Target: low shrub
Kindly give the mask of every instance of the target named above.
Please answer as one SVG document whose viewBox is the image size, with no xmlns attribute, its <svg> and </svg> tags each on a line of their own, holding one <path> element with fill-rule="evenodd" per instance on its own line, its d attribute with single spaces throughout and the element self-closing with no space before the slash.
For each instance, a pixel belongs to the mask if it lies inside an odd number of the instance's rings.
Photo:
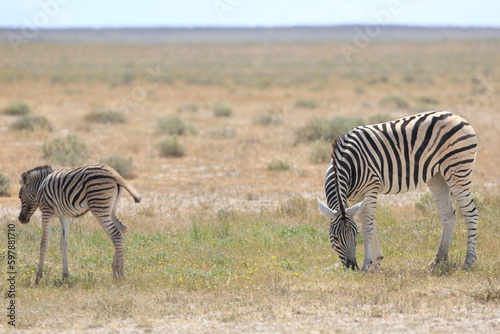
<svg viewBox="0 0 500 334">
<path fill-rule="evenodd" d="M 160 156 L 165 157 L 181 157 L 185 155 L 185 148 L 178 142 L 177 137 L 172 137 L 165 139 L 156 144 L 156 148 L 159 150 Z"/>
<path fill-rule="evenodd" d="M 9 125 L 9 129 L 15 131 L 34 131 L 38 129 L 47 130 L 52 131 L 52 125 L 44 116 L 26 115 L 18 119 Z"/>
<path fill-rule="evenodd" d="M 274 125 L 277 126 L 282 124 L 282 120 L 280 116 L 271 113 L 269 114 L 262 114 L 258 115 L 253 118 L 253 124 L 259 125 L 266 126 Z"/>
<path fill-rule="evenodd" d="M 335 118 L 329 119 L 318 117 L 313 119 L 305 125 L 296 129 L 295 132 L 295 144 L 303 142 L 309 143 L 317 140 L 321 140 L 329 142 L 341 135 L 346 133 L 354 127 L 364 124 L 364 119 L 357 117 L 352 117 L 336 116 Z"/>
<path fill-rule="evenodd" d="M 291 166 L 288 162 L 280 160 L 273 160 L 267 164 L 267 170 L 274 171 L 279 171 L 288 170 L 292 167 Z"/>
<path fill-rule="evenodd" d="M 17 102 L 9 105 L 5 108 L 4 109 L 4 113 L 8 115 L 12 115 L 19 116 L 26 115 L 30 113 L 31 113 L 31 109 L 29 105 L 23 102 Z"/>
<path fill-rule="evenodd" d="M 66 166 L 75 166 L 83 164 L 88 159 L 88 148 L 85 142 L 76 136 L 72 135 L 69 135 L 63 138 L 57 138 L 45 143 L 42 148 L 44 158 L 48 159 L 50 162 Z"/>
<path fill-rule="evenodd" d="M 223 105 L 215 105 L 213 109 L 214 115 L 217 117 L 229 117 L 231 116 L 233 112 L 231 108 L 227 106 Z"/>
<path fill-rule="evenodd" d="M 162 118 L 157 120 L 157 126 L 160 132 L 164 134 L 171 135 L 179 135 L 192 134 L 196 134 L 196 130 L 192 126 L 188 124 L 182 119 L 178 117 L 173 116 L 169 117 Z"/>
<path fill-rule="evenodd" d="M 315 163 L 324 163 L 329 162 L 331 158 L 332 148 L 331 143 L 320 139 L 311 143 L 309 147 L 309 158 L 310 162 Z"/>
<path fill-rule="evenodd" d="M 179 106 L 176 110 L 180 113 L 188 112 L 190 113 L 194 113 L 198 112 L 198 105 L 193 103 L 187 103 L 189 104 L 184 104 Z"/>
<path fill-rule="evenodd" d="M 394 95 L 390 95 L 382 98 L 379 102 L 380 105 L 384 107 L 390 108 L 403 109 L 407 109 L 409 108 L 409 104 L 406 99 L 402 97 Z"/>
<path fill-rule="evenodd" d="M 228 139 L 236 137 L 236 133 L 235 129 L 226 127 L 220 127 L 222 128 L 217 128 L 208 132 L 207 135 L 209 137 L 219 139 Z"/>
<path fill-rule="evenodd" d="M 318 107 L 318 103 L 316 101 L 307 99 L 302 99 L 304 100 L 299 100 L 295 102 L 295 108 L 304 109 L 315 109 Z"/>
<path fill-rule="evenodd" d="M 10 180 L 7 176 L 2 173 L 0 173 L 0 197 L 9 197 L 10 195 L 10 188 L 11 184 Z"/>
<path fill-rule="evenodd" d="M 133 177 L 133 159 L 131 158 L 124 158 L 117 155 L 112 155 L 108 157 L 101 160 L 101 162 L 111 167 L 118 172 L 121 176 L 125 178 L 129 178 Z"/>
<path fill-rule="evenodd" d="M 84 117 L 85 121 L 93 123 L 106 124 L 117 124 L 124 123 L 126 122 L 126 118 L 122 113 L 115 111 L 110 110 L 107 110 L 103 111 L 95 111 L 91 112 Z"/>
</svg>

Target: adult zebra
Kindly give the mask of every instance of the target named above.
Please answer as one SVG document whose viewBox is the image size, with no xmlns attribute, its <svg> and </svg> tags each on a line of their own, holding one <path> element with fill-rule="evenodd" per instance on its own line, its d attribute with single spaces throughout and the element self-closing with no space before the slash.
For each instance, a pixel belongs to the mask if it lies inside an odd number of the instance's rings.
<svg viewBox="0 0 500 334">
<path fill-rule="evenodd" d="M 115 214 L 122 187 L 128 191 L 137 203 L 141 201 L 141 196 L 113 169 L 104 165 L 87 165 L 76 168 L 64 168 L 53 171 L 52 166 L 41 166 L 24 172 L 20 181 L 21 187 L 19 193 L 22 208 L 19 217 L 19 221 L 24 224 L 28 223 L 35 210 L 39 207 L 42 213 L 42 237 L 40 247 L 40 256 L 38 270 L 35 283 L 38 284 L 43 275 L 44 260 L 53 221 L 56 217 L 60 217 L 61 229 L 61 240 L 60 244 L 63 263 L 62 278 L 68 277 L 67 249 L 69 230 L 69 222 L 71 217 L 78 217 L 90 211 L 100 223 L 110 238 L 115 248 L 114 260 L 112 266 L 114 278 L 118 279 L 123 277 L 123 235 L 127 228 L 120 221 Z"/>
<path fill-rule="evenodd" d="M 329 237 L 332 246 L 337 252 L 344 266 L 353 269 L 358 269 L 355 250 L 355 242 L 357 227 L 352 216 L 359 211 L 362 222 L 362 230 L 365 257 L 362 269 L 365 271 L 378 266 L 383 257 L 376 236 L 374 217 L 378 194 L 395 194 L 414 190 L 426 182 L 432 194 L 442 221 L 442 233 L 438 251 L 430 266 L 446 260 L 456 219 L 456 213 L 453 207 L 451 195 L 455 196 L 466 223 L 468 236 L 467 251 L 463 268 L 469 268 L 476 259 L 476 230 L 479 216 L 471 194 L 472 169 L 477 149 L 477 139 L 474 130 L 466 120 L 452 113 L 444 111 L 430 111 L 384 123 L 356 127 L 333 142 L 332 159 L 326 172 L 325 180 L 326 206 L 318 199 L 319 209 L 330 221 Z M 347 199 L 363 201 L 347 209 Z"/>
</svg>

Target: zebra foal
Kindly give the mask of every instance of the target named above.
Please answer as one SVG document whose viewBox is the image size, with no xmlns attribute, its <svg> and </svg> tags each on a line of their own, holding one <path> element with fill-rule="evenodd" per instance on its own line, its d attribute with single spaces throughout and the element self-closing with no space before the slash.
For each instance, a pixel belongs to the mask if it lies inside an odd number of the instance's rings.
<svg viewBox="0 0 500 334">
<path fill-rule="evenodd" d="M 479 216 L 471 193 L 472 169 L 477 150 L 477 139 L 474 130 L 466 120 L 452 113 L 444 111 L 431 111 L 383 123 L 356 127 L 334 141 L 332 145 L 332 158 L 326 172 L 324 183 L 327 205 L 318 200 L 319 209 L 330 221 L 329 235 L 331 244 L 338 254 L 344 266 L 353 269 L 358 269 L 355 250 L 357 227 L 352 217 L 359 212 L 362 222 L 362 230 L 365 257 L 362 270 L 366 271 L 378 266 L 383 257 L 376 236 L 374 217 L 378 194 L 396 194 L 414 190 L 427 182 L 442 221 L 442 235 L 436 255 L 430 266 L 446 260 L 457 215 L 452 203 L 452 194 L 456 199 L 466 223 L 468 237 L 467 242 L 467 250 L 463 268 L 468 269 L 476 259 L 476 235 Z M 348 209 L 347 199 L 361 201 Z"/>
<path fill-rule="evenodd" d="M 19 221 L 24 224 L 28 223 L 35 210 L 39 207 L 42 213 L 42 237 L 40 247 L 40 259 L 35 284 L 38 284 L 43 275 L 43 266 L 52 224 L 55 218 L 59 217 L 61 225 L 61 238 L 60 245 L 63 263 L 62 276 L 64 280 L 68 275 L 67 250 L 70 218 L 79 217 L 89 211 L 94 215 L 110 238 L 115 248 L 114 260 L 112 266 L 114 279 L 119 279 L 123 277 L 123 243 L 124 233 L 127 229 L 116 216 L 116 207 L 123 187 L 129 192 L 137 203 L 141 201 L 141 196 L 114 170 L 108 166 L 96 164 L 83 166 L 75 168 L 62 168 L 54 171 L 51 166 L 42 166 L 23 172 L 20 182 L 19 197 L 21 201 L 21 211 L 19 217 Z"/>
</svg>

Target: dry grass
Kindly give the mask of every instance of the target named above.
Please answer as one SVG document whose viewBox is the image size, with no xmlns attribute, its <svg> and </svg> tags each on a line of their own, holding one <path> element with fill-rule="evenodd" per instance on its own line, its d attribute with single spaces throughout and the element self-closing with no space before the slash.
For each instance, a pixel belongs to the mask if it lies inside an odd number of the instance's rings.
<svg viewBox="0 0 500 334">
<path fill-rule="evenodd" d="M 15 181 L 24 170 L 50 162 L 42 154 L 43 144 L 70 134 L 82 139 L 88 147 L 88 163 L 114 155 L 134 159 L 134 179 L 130 181 L 143 194 L 143 203 L 136 205 L 124 194 L 118 213 L 130 230 L 126 240 L 126 279 L 121 283 L 111 282 L 112 246 L 90 215 L 82 218 L 72 228 L 70 242 L 70 280 L 60 281 L 61 265 L 57 226 L 52 237 L 42 286 L 31 288 L 37 262 L 40 233 L 39 213 L 28 226 L 17 225 L 18 268 L 18 327 L 30 331 L 125 329 L 140 332 L 292 332 L 353 332 L 408 331 L 487 332 L 499 327 L 498 289 L 500 276 L 498 210 L 498 115 L 499 96 L 493 85 L 498 79 L 500 44 L 497 40 L 479 41 L 409 42 L 373 42 L 347 64 L 337 43 L 255 45 L 111 45 L 23 45 L 14 57 L 9 46 L 0 46 L 0 80 L 2 84 L 0 110 L 20 100 L 51 121 L 53 131 L 9 131 L 7 126 L 0 127 L 0 172 Z M 337 269 L 338 260 L 327 241 L 327 223 L 316 211 L 313 198 L 323 196 L 322 185 L 326 164 L 316 163 L 323 156 L 309 143 L 294 144 L 297 130 L 316 118 L 359 117 L 367 121 L 407 115 L 424 105 L 457 112 L 469 120 L 479 135 L 479 151 L 473 189 L 485 197 L 478 240 L 479 260 L 471 271 L 459 270 L 465 250 L 465 227 L 458 222 L 450 254 L 451 264 L 429 272 L 425 265 L 434 257 L 441 229 L 436 215 L 415 209 L 412 198 L 401 196 L 378 209 L 377 217 L 382 248 L 386 256 L 381 271 L 369 275 Z M 181 109 L 183 119 L 201 135 L 178 138 L 185 150 L 183 157 L 161 157 L 156 147 L 166 136 L 158 131 L 157 119 L 178 116 Z M 86 115 L 97 106 L 119 111 L 127 119 L 127 123 L 98 125 L 83 121 Z M 15 222 L 19 207 L 16 189 L 11 189 L 11 196 L 0 198 L 3 229 L 7 222 Z M 279 126 L 265 126 L 255 118 L 279 109 Z M 267 166 L 270 161 L 283 161 L 294 167 L 285 171 L 269 171 Z M 389 96 L 399 96 L 407 104 L 402 112 L 396 103 L 379 103 Z M 231 105 L 229 117 L 216 117 L 214 106 Z M 16 116 L 0 113 L 1 124 L 10 124 Z M 314 108 L 297 106 L 297 101 L 314 101 Z M 1 233 L 0 244 L 6 245 L 6 234 Z M 144 96 L 136 95 L 144 81 Z M 0 246 L 0 255 L 4 259 L 6 246 Z M 357 249 L 361 260 L 362 246 Z"/>
</svg>

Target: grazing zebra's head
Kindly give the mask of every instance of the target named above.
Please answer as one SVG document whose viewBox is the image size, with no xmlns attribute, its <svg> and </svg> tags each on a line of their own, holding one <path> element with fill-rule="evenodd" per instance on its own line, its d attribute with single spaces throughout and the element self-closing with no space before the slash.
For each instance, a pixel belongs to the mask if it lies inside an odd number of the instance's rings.
<svg viewBox="0 0 500 334">
<path fill-rule="evenodd" d="M 22 174 L 20 182 L 21 185 L 19 193 L 19 197 L 21 201 L 21 211 L 19 216 L 19 220 L 23 225 L 29 222 L 31 217 L 38 207 L 37 196 L 38 191 L 42 182 L 52 171 L 52 166 L 41 166 L 25 172 Z"/>
<path fill-rule="evenodd" d="M 330 227 L 329 236 L 332 247 L 338 254 L 345 268 L 355 270 L 359 269 L 356 259 L 356 246 L 357 226 L 353 218 L 353 217 L 363 206 L 366 200 L 346 209 L 344 213 L 333 210 L 323 203 L 318 199 L 318 205 L 319 209 L 323 215 L 330 219 Z"/>
</svg>

